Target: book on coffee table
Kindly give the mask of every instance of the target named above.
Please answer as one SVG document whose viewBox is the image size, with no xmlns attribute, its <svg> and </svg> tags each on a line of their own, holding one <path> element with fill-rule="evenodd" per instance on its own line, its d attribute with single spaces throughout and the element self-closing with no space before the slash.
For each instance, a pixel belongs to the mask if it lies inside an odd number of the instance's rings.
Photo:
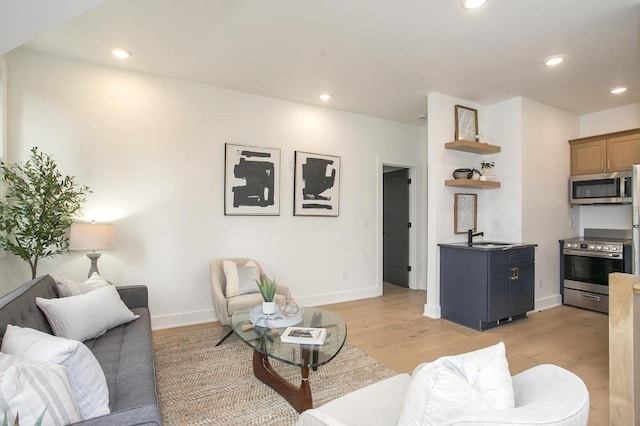
<svg viewBox="0 0 640 426">
<path fill-rule="evenodd" d="M 320 345 L 324 343 L 326 336 L 326 328 L 300 327 L 287 327 L 280 339 L 283 343 L 294 343 L 303 344 Z"/>
</svg>

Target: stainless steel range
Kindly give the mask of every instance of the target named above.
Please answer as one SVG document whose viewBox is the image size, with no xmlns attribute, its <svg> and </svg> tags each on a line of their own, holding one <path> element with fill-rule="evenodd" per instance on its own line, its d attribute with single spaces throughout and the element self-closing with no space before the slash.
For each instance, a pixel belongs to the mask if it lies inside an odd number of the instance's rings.
<svg viewBox="0 0 640 426">
<path fill-rule="evenodd" d="M 563 303 L 566 304 L 608 313 L 609 299 L 608 277 L 610 273 L 617 272 L 631 273 L 632 269 L 631 242 L 631 230 L 589 229 L 585 229 L 583 238 L 563 240 L 561 271 L 563 282 Z"/>
</svg>

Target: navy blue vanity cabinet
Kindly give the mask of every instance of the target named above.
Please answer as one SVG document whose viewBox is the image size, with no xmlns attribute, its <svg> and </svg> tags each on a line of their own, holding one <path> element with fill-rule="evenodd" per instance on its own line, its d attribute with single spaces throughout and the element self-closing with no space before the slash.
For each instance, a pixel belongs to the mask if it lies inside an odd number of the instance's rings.
<svg viewBox="0 0 640 426">
<path fill-rule="evenodd" d="M 478 330 L 485 330 L 501 324 L 519 319 L 526 318 L 526 312 L 534 310 L 534 245 L 516 245 L 506 249 L 485 249 L 440 244 L 440 297 L 442 317 Z"/>
</svg>

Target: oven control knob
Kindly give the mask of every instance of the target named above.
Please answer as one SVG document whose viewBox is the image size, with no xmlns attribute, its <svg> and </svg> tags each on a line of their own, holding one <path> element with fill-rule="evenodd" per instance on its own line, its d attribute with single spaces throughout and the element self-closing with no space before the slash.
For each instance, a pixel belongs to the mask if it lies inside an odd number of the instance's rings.
<svg viewBox="0 0 640 426">
<path fill-rule="evenodd" d="M 596 248 L 595 247 L 594 245 L 590 245 L 589 244 L 588 249 L 592 250 Z"/>
<path fill-rule="evenodd" d="M 610 248 L 610 252 L 611 251 L 615 252 L 618 251 L 618 247 L 614 246 L 611 246 Z"/>
<path fill-rule="evenodd" d="M 596 250 L 602 250 L 602 246 L 598 246 L 600 245 L 596 246 Z"/>
<path fill-rule="evenodd" d="M 609 251 L 610 249 L 610 247 L 608 246 L 603 246 L 603 250 L 605 251 Z"/>
</svg>

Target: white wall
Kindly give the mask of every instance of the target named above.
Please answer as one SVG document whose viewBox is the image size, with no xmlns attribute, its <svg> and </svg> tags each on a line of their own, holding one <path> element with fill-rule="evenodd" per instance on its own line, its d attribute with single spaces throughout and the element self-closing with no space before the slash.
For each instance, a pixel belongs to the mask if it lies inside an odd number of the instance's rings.
<svg viewBox="0 0 640 426">
<path fill-rule="evenodd" d="M 640 103 L 634 103 L 625 106 L 597 112 L 580 116 L 580 122 L 579 137 L 584 137 L 621 131 L 640 127 Z"/>
<path fill-rule="evenodd" d="M 487 134 L 491 139 L 491 143 L 501 147 L 501 153 L 483 157 L 490 161 L 495 161 L 494 175 L 501 184 L 500 189 L 488 190 L 483 191 L 486 195 L 484 206 L 485 214 L 481 230 L 485 230 L 485 234 L 495 241 L 535 242 L 523 240 L 522 232 L 523 199 L 522 184 L 524 178 L 522 164 L 523 149 L 522 124 L 522 98 L 514 98 L 485 108 L 484 120 L 488 124 Z"/>
<path fill-rule="evenodd" d="M 214 320 L 207 264 L 216 257 L 249 256 L 258 259 L 269 274 L 274 274 L 289 287 L 300 304 L 318 304 L 375 296 L 381 293 L 377 248 L 378 182 L 382 163 L 414 166 L 418 176 L 422 176 L 421 149 L 423 130 L 418 127 L 206 86 L 61 59 L 19 49 L 7 55 L 9 67 L 9 132 L 8 159 L 23 162 L 34 144 L 53 156 L 62 171 L 94 190 L 84 208 L 84 219 L 116 223 L 116 249 L 104 253 L 99 263 L 101 274 L 117 283 L 146 283 L 149 287 L 154 328 Z M 267 217 L 223 216 L 224 142 L 281 148 L 281 216 Z M 294 150 L 341 156 L 342 166 L 340 217 L 334 218 L 292 217 Z M 72 253 L 42 263 L 38 271 L 82 279 L 88 270 L 89 260 L 82 254 Z M 7 277 L 1 286 L 6 291 L 29 279 L 28 265 L 11 256 L 0 260 Z M 418 202 L 416 219 L 425 217 Z M 425 194 L 419 178 L 415 192 Z M 424 251 L 416 256 L 425 259 Z"/>
<path fill-rule="evenodd" d="M 640 127 L 640 102 L 621 107 L 585 115 L 580 117 L 580 137 L 584 137 L 626 130 Z M 617 206 L 611 205 L 576 206 L 579 213 L 580 235 L 582 235 L 584 228 L 631 229 L 631 205 L 621 205 Z"/>
<path fill-rule="evenodd" d="M 570 151 L 567 141 L 575 137 L 578 131 L 578 116 L 540 103 L 522 98 L 522 155 L 521 159 L 522 177 L 522 240 L 538 244 L 536 251 L 535 291 L 536 309 L 541 309 L 561 304 L 559 275 L 560 267 L 559 240 L 577 234 L 575 209 L 571 208 L 568 202 L 568 181 L 570 173 Z"/>
</svg>

